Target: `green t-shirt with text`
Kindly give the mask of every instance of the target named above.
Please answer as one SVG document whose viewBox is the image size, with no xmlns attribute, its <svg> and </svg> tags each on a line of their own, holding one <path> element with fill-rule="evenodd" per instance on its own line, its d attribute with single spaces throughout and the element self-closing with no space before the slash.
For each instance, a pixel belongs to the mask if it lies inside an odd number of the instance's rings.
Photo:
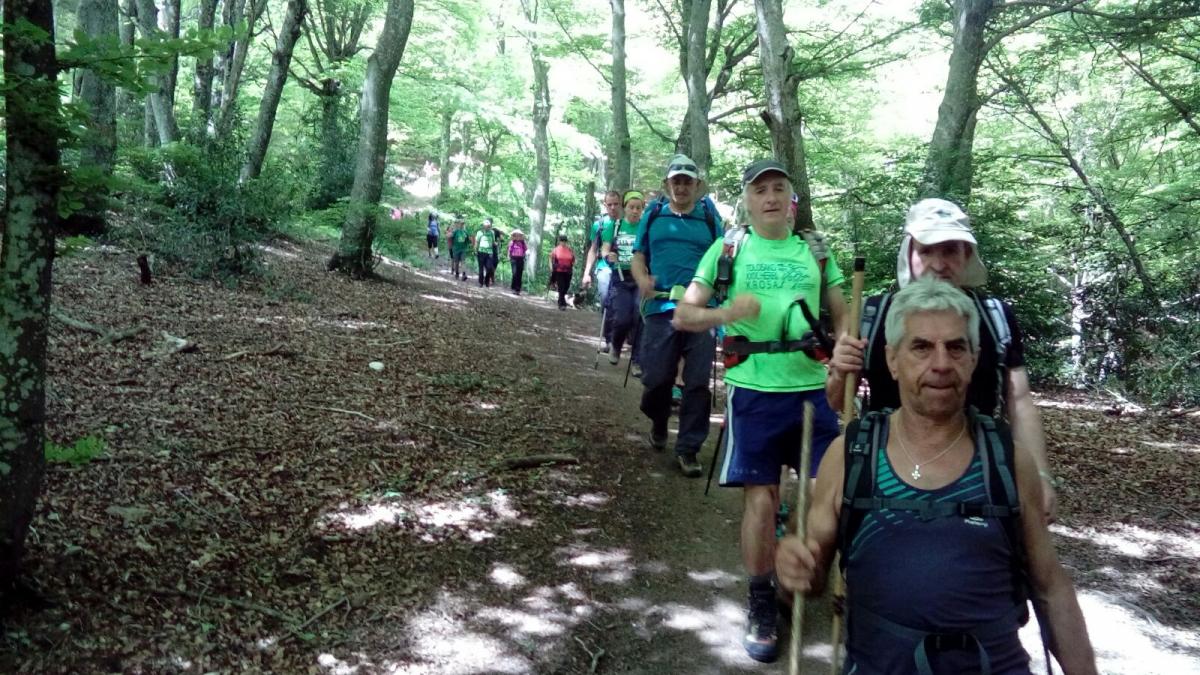
<svg viewBox="0 0 1200 675">
<path fill-rule="evenodd" d="M 805 240 L 796 234 L 781 240 L 763 239 L 750 232 L 745 235 L 736 256 L 726 306 L 739 294 L 753 294 L 762 307 L 758 317 L 737 321 L 725 327 L 729 335 L 744 336 L 751 342 L 800 339 L 811 329 L 795 301 L 802 296 L 814 314 L 819 313 L 820 269 Z M 824 365 L 799 352 L 750 354 L 743 363 L 726 371 L 725 383 L 765 392 L 793 392 L 823 389 L 826 377 Z M 711 288 L 717 272 L 717 264 L 723 250 L 723 240 L 718 240 L 707 251 L 698 266 L 694 280 Z M 832 288 L 843 283 L 844 279 L 831 252 L 826 264 L 825 275 L 828 287 Z"/>
<path fill-rule="evenodd" d="M 453 250 L 458 251 L 462 251 L 466 249 L 469 243 L 470 238 L 469 234 L 465 228 L 459 228 L 454 230 L 451 236 L 451 242 Z"/>
<path fill-rule="evenodd" d="M 599 271 L 610 267 L 609 263 L 600 254 L 600 248 L 604 242 L 611 238 L 613 229 L 613 221 L 606 216 L 602 220 L 593 223 L 590 230 L 588 244 L 589 248 L 593 242 L 599 241 L 597 249 L 597 260 L 595 264 L 595 270 Z"/>
<path fill-rule="evenodd" d="M 601 233 L 602 239 L 602 244 L 610 244 L 617 255 L 617 267 L 623 271 L 631 270 L 631 263 L 633 255 L 633 248 L 637 233 L 638 224 L 621 219 L 615 231 L 615 245 L 613 229 L 607 229 Z"/>
<path fill-rule="evenodd" d="M 475 247 L 478 252 L 491 254 L 495 239 L 495 230 L 489 229 L 482 229 L 476 232 L 475 239 Z"/>
</svg>

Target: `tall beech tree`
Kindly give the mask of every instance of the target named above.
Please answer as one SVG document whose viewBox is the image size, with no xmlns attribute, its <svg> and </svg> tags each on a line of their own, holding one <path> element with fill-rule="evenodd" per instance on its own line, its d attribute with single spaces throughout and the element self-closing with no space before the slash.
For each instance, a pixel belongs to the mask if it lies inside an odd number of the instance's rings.
<svg viewBox="0 0 1200 675">
<path fill-rule="evenodd" d="M 612 57 L 612 75 L 611 92 L 612 124 L 611 157 L 609 164 L 611 174 L 609 185 L 623 190 L 631 188 L 632 178 L 632 150 L 627 113 L 627 79 L 625 45 L 626 41 L 625 26 L 625 0 L 610 0 L 612 15 L 611 49 Z"/>
<path fill-rule="evenodd" d="M 532 118 L 534 129 L 534 146 L 536 165 L 531 204 L 528 211 L 530 224 L 528 236 L 528 250 L 526 262 L 528 269 L 536 271 L 538 257 L 545 224 L 547 206 L 549 197 L 550 167 L 548 127 L 551 111 L 549 84 L 549 65 L 542 53 L 537 32 L 540 0 L 521 0 L 521 5 L 531 34 L 527 35 L 533 71 L 533 97 Z"/>
<path fill-rule="evenodd" d="M 0 255 L 0 402 L 0 531 L 0 605 L 5 605 L 17 582 L 24 546 L 43 479 L 46 406 L 45 383 L 52 266 L 62 172 L 58 139 L 63 135 L 58 89 L 54 13 L 51 0 L 5 0 L 3 7 L 3 53 L 6 150 L 4 219 Z"/>
<path fill-rule="evenodd" d="M 80 149 L 80 169 L 102 179 L 111 177 L 116 159 L 117 146 L 116 125 L 116 86 L 94 69 L 84 68 L 80 78 L 80 99 L 86 107 L 87 132 Z M 118 40 L 118 9 L 116 0 L 82 0 L 78 12 L 80 27 L 92 40 Z M 100 186 L 86 191 L 84 208 L 73 214 L 64 225 L 65 230 L 78 234 L 97 234 L 106 230 L 105 217 L 107 191 Z"/>
<path fill-rule="evenodd" d="M 260 102 L 258 120 L 249 143 L 248 155 L 240 174 L 240 181 L 257 178 L 261 171 L 272 133 L 279 103 L 288 75 L 294 47 L 299 37 L 308 7 L 307 0 L 289 0 L 287 14 L 279 31 L 275 49 L 272 56 L 272 64 Z"/>
<path fill-rule="evenodd" d="M 411 29 L 414 15 L 414 0 L 389 0 L 385 20 L 375 51 L 368 60 L 360 101 L 360 131 L 355 166 L 355 176 L 348 209 L 338 250 L 328 262 L 329 269 L 337 269 L 356 277 L 366 276 L 374 269 L 373 244 L 387 154 L 388 103 L 393 78 L 403 55 Z"/>
</svg>

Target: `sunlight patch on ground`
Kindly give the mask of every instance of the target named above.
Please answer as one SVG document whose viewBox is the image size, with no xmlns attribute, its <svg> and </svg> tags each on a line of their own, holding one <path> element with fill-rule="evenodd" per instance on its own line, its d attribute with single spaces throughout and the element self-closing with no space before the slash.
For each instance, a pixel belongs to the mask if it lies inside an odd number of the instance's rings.
<svg viewBox="0 0 1200 675">
<path fill-rule="evenodd" d="M 623 549 L 607 550 L 588 549 L 580 544 L 563 549 L 559 549 L 559 556 L 565 559 L 559 564 L 567 564 L 593 571 L 593 580 L 602 583 L 622 584 L 631 581 L 636 571 L 636 566 L 631 560 L 629 552 Z"/>
<path fill-rule="evenodd" d="M 596 510 L 607 505 L 611 500 L 611 496 L 601 493 L 588 493 L 581 495 L 566 495 L 557 500 L 559 504 L 572 507 L 581 507 Z"/>
<path fill-rule="evenodd" d="M 465 601 L 445 593 L 437 604 L 414 619 L 407 627 L 411 647 L 410 651 L 417 663 L 384 665 L 382 672 L 400 675 L 468 675 L 478 673 L 505 673 L 520 674 L 534 672 L 530 660 L 515 652 L 514 646 L 499 639 L 471 629 L 460 617 L 475 615 L 475 611 Z"/>
<path fill-rule="evenodd" d="M 509 589 L 524 585 L 526 581 L 525 577 L 518 572 L 512 566 L 502 563 L 497 563 L 493 567 L 489 575 L 490 579 L 496 584 L 502 587 Z"/>
<path fill-rule="evenodd" d="M 468 304 L 466 301 L 459 299 L 440 296 L 429 294 L 421 294 L 419 297 L 436 302 L 446 304 L 464 306 Z"/>
<path fill-rule="evenodd" d="M 1200 540 L 1168 532 L 1158 532 L 1135 526 L 1119 524 L 1115 524 L 1103 532 L 1094 528 L 1074 529 L 1054 524 L 1050 528 L 1054 534 L 1083 541 L 1106 548 L 1120 555 L 1143 560 L 1155 559 L 1165 556 L 1178 556 L 1192 558 L 1200 558 Z"/>
<path fill-rule="evenodd" d="M 1200 675 L 1200 636 L 1191 631 L 1182 631 L 1164 626 L 1148 616 L 1145 612 L 1108 594 L 1080 589 L 1078 596 L 1095 653 L 1099 672 L 1127 675 L 1155 675 L 1165 673 L 1176 675 Z M 1031 620 L 1020 632 L 1022 642 L 1031 656 L 1034 673 L 1045 673 L 1045 659 L 1036 620 Z M 1055 673 L 1060 672 L 1056 664 Z"/>
<path fill-rule="evenodd" d="M 740 582 L 742 577 L 720 569 L 713 569 L 702 571 L 694 570 L 688 572 L 688 577 L 697 583 L 715 588 L 727 588 Z"/>
<path fill-rule="evenodd" d="M 483 402 L 479 402 L 474 406 L 480 410 L 489 411 L 494 410 L 499 408 L 498 404 Z"/>
<path fill-rule="evenodd" d="M 1179 442 L 1159 442 L 1142 440 L 1138 443 L 1152 448 L 1173 451 L 1179 451 L 1193 453 L 1200 453 L 1200 445 L 1196 445 Z"/>
<path fill-rule="evenodd" d="M 501 490 L 495 490 L 487 494 L 449 501 L 413 500 L 398 496 L 384 497 L 378 502 L 356 507 L 342 503 L 337 509 L 318 518 L 319 529 L 361 531 L 390 525 L 413 524 L 419 529 L 423 540 L 435 541 L 448 530 L 465 531 L 472 540 L 477 541 L 493 538 L 495 534 L 488 526 L 495 524 L 511 523 L 530 524 L 522 520 L 520 512 L 513 506 L 511 498 Z"/>
<path fill-rule="evenodd" d="M 296 259 L 300 257 L 295 253 L 289 252 L 275 247 L 260 243 L 255 246 L 258 250 L 271 255 L 288 259 Z"/>
</svg>

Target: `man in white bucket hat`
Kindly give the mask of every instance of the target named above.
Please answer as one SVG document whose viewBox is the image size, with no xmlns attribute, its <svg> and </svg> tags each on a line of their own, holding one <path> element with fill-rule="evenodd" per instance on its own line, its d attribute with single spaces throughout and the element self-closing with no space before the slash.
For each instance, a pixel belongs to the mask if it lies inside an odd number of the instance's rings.
<svg viewBox="0 0 1200 675">
<path fill-rule="evenodd" d="M 901 289 L 917 278 L 932 276 L 954 284 L 972 298 L 981 317 L 980 356 L 968 389 L 967 404 L 984 414 L 1008 420 L 1017 445 L 1028 449 L 1042 478 L 1044 516 L 1049 522 L 1055 519 L 1056 497 L 1046 456 L 1042 419 L 1033 401 L 1025 366 L 1022 334 L 1010 305 L 977 289 L 987 282 L 987 271 L 978 254 L 978 244 L 967 215 L 956 203 L 930 197 L 914 204 L 906 215 L 904 233 L 897 259 L 897 284 Z M 864 300 L 859 340 L 842 334 L 837 341 L 827 372 L 826 395 L 833 405 L 840 408 L 846 377 L 866 377 L 870 391 L 864 402 L 864 411 L 898 407 L 900 391 L 886 364 L 883 326 L 893 293 L 889 292 Z"/>
</svg>

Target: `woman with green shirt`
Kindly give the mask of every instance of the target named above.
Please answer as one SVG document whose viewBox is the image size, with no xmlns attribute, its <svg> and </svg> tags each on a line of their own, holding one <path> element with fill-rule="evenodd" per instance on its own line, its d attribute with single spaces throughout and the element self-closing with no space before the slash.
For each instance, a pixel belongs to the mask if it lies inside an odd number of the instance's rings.
<svg viewBox="0 0 1200 675">
<path fill-rule="evenodd" d="M 638 226 L 645 206 L 644 196 L 639 191 L 627 191 L 623 197 L 624 217 L 617 222 L 614 228 L 601 233 L 601 258 L 607 261 L 613 272 L 606 304 L 611 315 L 611 348 L 609 352 L 609 362 L 614 365 L 619 363 L 620 355 L 626 340 L 633 337 L 639 316 L 639 293 L 637 283 L 631 272 L 631 264 Z M 636 363 L 637 345 L 633 343 L 630 356 Z"/>
<path fill-rule="evenodd" d="M 813 434 L 813 469 L 838 432 L 838 420 L 823 396 L 825 368 L 809 346 L 816 326 L 811 326 L 800 303 L 807 305 L 809 316 L 818 316 L 822 298 L 821 266 L 805 238 L 791 231 L 788 220 L 793 191 L 786 168 L 775 160 L 760 160 L 749 165 L 743 173 L 743 202 L 750 222 L 747 230 L 731 230 L 722 241 L 714 242 L 702 259 L 673 320 L 676 329 L 699 332 L 724 324 L 730 342 L 744 346 L 736 365 L 726 365 L 726 429 L 720 485 L 745 488 L 740 548 L 749 577 L 749 627 L 742 644 L 754 660 L 773 662 L 778 656 L 776 629 L 778 614 L 773 578 L 776 515 L 782 463 L 798 467 L 803 404 L 810 401 L 815 407 Z M 824 262 L 826 302 L 837 327 L 846 313 L 840 287 L 844 279 L 831 255 Z M 733 257 L 726 300 L 717 308 L 706 307 L 714 292 L 722 256 Z"/>
</svg>

